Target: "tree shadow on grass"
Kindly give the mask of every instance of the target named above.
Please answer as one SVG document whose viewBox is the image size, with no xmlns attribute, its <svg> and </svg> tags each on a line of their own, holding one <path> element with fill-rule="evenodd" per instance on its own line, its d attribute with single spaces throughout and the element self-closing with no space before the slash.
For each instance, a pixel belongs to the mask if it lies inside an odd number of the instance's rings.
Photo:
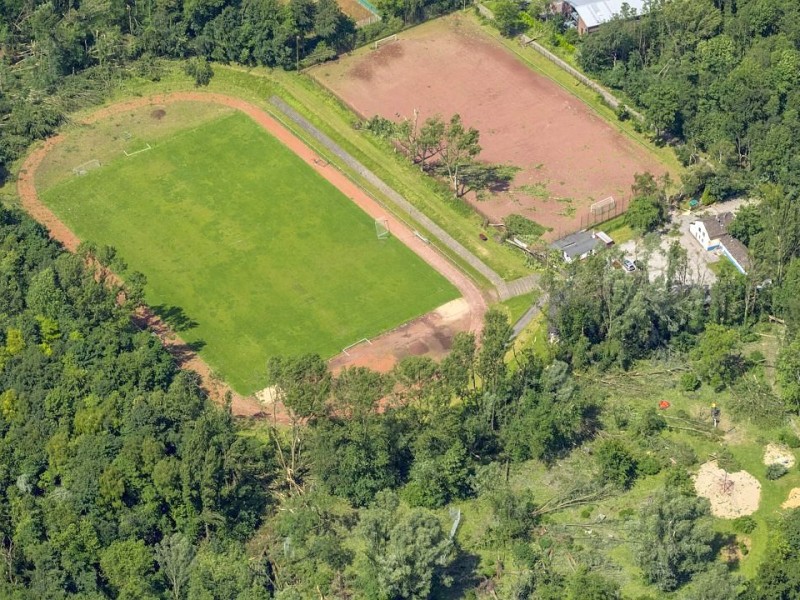
<svg viewBox="0 0 800 600">
<path fill-rule="evenodd" d="M 431 597 L 441 600 L 452 600 L 464 598 L 467 592 L 476 588 L 480 581 L 476 571 L 480 561 L 479 556 L 461 550 L 455 560 L 447 570 L 446 575 L 453 579 L 449 588 L 441 584 L 436 584 L 432 590 Z"/>
<path fill-rule="evenodd" d="M 152 306 L 152 310 L 166 323 L 167 323 L 174 332 L 183 332 L 197 327 L 199 323 L 187 315 L 182 307 L 175 306 L 161 305 Z"/>
<path fill-rule="evenodd" d="M 196 340 L 196 341 L 180 344 L 173 344 L 168 347 L 169 352 L 177 362 L 180 365 L 194 358 L 196 354 L 206 346 L 206 342 L 203 340 Z"/>
</svg>

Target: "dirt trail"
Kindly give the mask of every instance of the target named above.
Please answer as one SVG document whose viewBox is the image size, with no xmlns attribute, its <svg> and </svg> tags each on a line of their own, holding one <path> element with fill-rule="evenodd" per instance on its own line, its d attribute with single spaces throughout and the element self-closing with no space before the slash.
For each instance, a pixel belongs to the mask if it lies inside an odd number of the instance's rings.
<svg viewBox="0 0 800 600">
<path fill-rule="evenodd" d="M 391 233 L 451 282 L 463 296 L 469 308 L 469 318 L 464 320 L 463 328 L 476 333 L 480 333 L 487 304 L 480 290 L 466 275 L 421 240 L 404 224 L 396 219 L 343 174 L 325 161 L 265 111 L 246 101 L 222 94 L 199 92 L 175 92 L 170 94 L 139 98 L 105 107 L 84 118 L 81 123 L 90 124 L 119 113 L 151 105 L 159 107 L 181 101 L 211 102 L 234 108 L 246 114 L 285 145 L 372 217 L 388 219 Z M 230 393 L 233 413 L 238 416 L 268 416 L 280 423 L 288 423 L 288 417 L 282 407 L 263 407 L 257 400 L 237 394 L 225 383 L 213 377 L 211 367 L 200 357 L 162 320 L 145 306 L 137 314 L 135 320 L 140 326 L 148 328 L 158 335 L 165 347 L 175 358 L 181 368 L 195 370 L 200 376 L 204 388 L 215 401 L 223 402 Z M 35 174 L 48 152 L 64 140 L 64 136 L 60 134 L 49 139 L 29 154 L 19 173 L 17 187 L 22 205 L 27 212 L 49 230 L 51 236 L 74 253 L 81 241 L 39 198 L 35 185 Z M 384 371 L 390 369 L 397 360 L 396 354 L 388 356 L 373 356 L 371 361 L 362 358 L 357 362 Z M 392 345 L 393 336 L 399 335 L 397 330 L 377 338 L 374 350 L 383 350 Z M 341 355 L 331 361 L 339 368 L 349 365 L 349 356 Z"/>
</svg>

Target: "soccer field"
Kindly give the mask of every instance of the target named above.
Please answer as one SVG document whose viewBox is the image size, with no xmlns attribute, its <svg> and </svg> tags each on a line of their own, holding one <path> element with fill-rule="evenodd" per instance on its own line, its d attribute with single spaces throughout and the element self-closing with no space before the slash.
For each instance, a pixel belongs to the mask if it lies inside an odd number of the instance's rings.
<svg viewBox="0 0 800 600">
<path fill-rule="evenodd" d="M 115 161 L 41 191 L 41 198 L 81 239 L 114 246 L 131 269 L 143 272 L 148 277 L 147 302 L 165 315 L 181 311 L 193 325 L 179 333 L 188 342 L 202 345 L 201 355 L 239 393 L 250 393 L 264 386 L 265 361 L 271 355 L 316 352 L 328 358 L 359 339 L 373 337 L 459 296 L 457 290 L 397 239 L 377 240 L 374 220 L 244 114 L 234 113 L 161 141 L 150 150 Z"/>
</svg>

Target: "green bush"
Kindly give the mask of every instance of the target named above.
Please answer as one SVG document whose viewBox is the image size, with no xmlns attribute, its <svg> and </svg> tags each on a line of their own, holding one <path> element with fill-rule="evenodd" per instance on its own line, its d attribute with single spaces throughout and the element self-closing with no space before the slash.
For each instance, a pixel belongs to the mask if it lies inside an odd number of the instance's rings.
<svg viewBox="0 0 800 600">
<path fill-rule="evenodd" d="M 620 510 L 618 514 L 619 518 L 622 520 L 627 520 L 631 518 L 634 514 L 634 510 L 631 508 L 625 508 L 621 510 Z"/>
<path fill-rule="evenodd" d="M 770 480 L 777 480 L 788 472 L 787 466 L 779 463 L 775 463 L 767 466 L 766 473 L 766 478 Z"/>
<path fill-rule="evenodd" d="M 590 518 L 594 508 L 593 506 L 588 506 L 582 510 L 580 514 L 581 518 L 586 519 Z"/>
<path fill-rule="evenodd" d="M 696 391 L 700 387 L 701 383 L 697 376 L 692 372 L 686 372 L 681 375 L 680 380 L 680 389 L 686 392 Z"/>
<path fill-rule="evenodd" d="M 621 441 L 614 439 L 608 439 L 600 443 L 596 449 L 595 456 L 599 466 L 602 480 L 607 483 L 612 483 L 623 489 L 629 489 L 637 477 L 637 461 L 628 448 Z"/>
<path fill-rule="evenodd" d="M 650 476 L 658 474 L 661 470 L 662 466 L 659 460 L 654 455 L 648 455 L 637 461 L 637 470 L 640 475 Z"/>
<path fill-rule="evenodd" d="M 515 235 L 540 236 L 547 230 L 544 227 L 533 221 L 521 215 L 515 214 L 511 214 L 504 218 L 503 221 L 509 235 Z"/>
<path fill-rule="evenodd" d="M 683 495 L 692 497 L 695 493 L 693 480 L 685 468 L 676 466 L 669 469 L 664 480 L 664 487 L 669 490 L 674 490 Z"/>
<path fill-rule="evenodd" d="M 733 528 L 737 533 L 750 534 L 756 529 L 757 525 L 756 521 L 751 517 L 747 516 L 743 516 L 733 520 L 732 523 Z"/>
<path fill-rule="evenodd" d="M 783 444 L 793 449 L 800 448 L 800 438 L 794 432 L 787 430 L 782 430 L 778 435 L 778 441 Z"/>
</svg>

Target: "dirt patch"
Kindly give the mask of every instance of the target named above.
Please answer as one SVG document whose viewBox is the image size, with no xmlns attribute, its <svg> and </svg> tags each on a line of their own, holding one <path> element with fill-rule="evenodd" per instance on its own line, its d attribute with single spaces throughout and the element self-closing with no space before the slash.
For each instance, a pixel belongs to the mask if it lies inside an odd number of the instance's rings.
<svg viewBox="0 0 800 600">
<path fill-rule="evenodd" d="M 446 356 L 452 345 L 453 337 L 460 331 L 473 331 L 473 309 L 463 298 L 444 305 L 438 309 L 410 322 L 367 343 L 363 343 L 332 359 L 328 364 L 335 373 L 348 366 L 364 366 L 380 372 L 387 372 L 402 359 L 408 356 L 426 356 L 438 360 Z"/>
<path fill-rule="evenodd" d="M 793 452 L 787 447 L 775 444 L 768 444 L 765 448 L 763 462 L 765 465 L 780 464 L 784 466 L 788 469 L 794 466 L 796 462 Z"/>
<path fill-rule="evenodd" d="M 385 210 L 345 175 L 331 166 L 263 110 L 243 100 L 220 94 L 197 92 L 176 92 L 166 95 L 135 99 L 107 107 L 93 113 L 82 121 L 82 125 L 89 125 L 111 116 L 148 106 L 161 107 L 177 102 L 193 102 L 214 103 L 241 111 L 246 114 L 284 144 L 373 218 L 387 218 L 391 233 L 458 288 L 465 300 L 465 311 L 457 318 L 452 315 L 446 318 L 435 311 L 375 339 L 365 350 L 357 348 L 332 360 L 330 364 L 333 369 L 356 364 L 370 367 L 383 372 L 390 370 L 399 358 L 410 352 L 408 348 L 414 341 L 423 340 L 428 346 L 427 354 L 435 358 L 443 356 L 449 348 L 447 342 L 459 331 L 480 332 L 487 303 L 481 292 L 469 278 L 445 258 L 418 238 L 406 224 L 387 214 Z M 270 415 L 265 415 L 261 404 L 256 398 L 240 396 L 224 382 L 215 377 L 209 365 L 195 352 L 162 320 L 148 308 L 143 308 L 134 320 L 158 335 L 165 347 L 176 359 L 181 368 L 193 370 L 199 374 L 204 388 L 215 401 L 222 403 L 230 402 L 234 414 L 244 416 L 270 416 L 280 423 L 288 423 L 288 418 L 282 407 L 273 405 Z M 50 151 L 65 140 L 65 135 L 56 135 L 29 154 L 19 173 L 17 187 L 23 208 L 49 230 L 51 236 L 73 252 L 77 250 L 80 240 L 39 198 L 35 182 L 36 171 Z"/>
<path fill-rule="evenodd" d="M 789 493 L 787 500 L 782 503 L 781 506 L 784 509 L 789 509 L 800 508 L 800 488 L 793 488 Z"/>
<path fill-rule="evenodd" d="M 716 461 L 711 461 L 701 466 L 694 479 L 695 489 L 699 497 L 704 497 L 710 500 L 712 514 L 718 518 L 732 519 L 752 514 L 757 510 L 760 502 L 761 484 L 755 477 L 745 471 L 739 471 L 735 473 L 729 473 L 719 468 Z"/>
<path fill-rule="evenodd" d="M 510 190 L 480 201 L 473 197 L 468 200 L 493 222 L 515 212 L 555 230 L 551 235 L 578 230 L 589 214 L 589 204 L 613 195 L 621 206 L 627 202 L 635 173 L 649 171 L 658 176 L 667 171 L 656 158 L 595 114 L 588 106 L 549 79 L 533 71 L 467 19 L 456 15 L 400 33 L 398 41 L 375 50 L 360 51 L 339 61 L 312 69 L 310 73 L 364 118 L 380 115 L 392 120 L 411 117 L 416 109 L 422 119 L 439 113 L 446 118 L 458 112 L 466 124 L 480 130 L 483 161 L 511 164 L 521 168 Z"/>
<path fill-rule="evenodd" d="M 154 110 L 150 113 L 150 117 L 155 120 L 159 121 L 165 117 L 166 115 L 166 110 L 161 108 L 159 108 Z"/>
</svg>

